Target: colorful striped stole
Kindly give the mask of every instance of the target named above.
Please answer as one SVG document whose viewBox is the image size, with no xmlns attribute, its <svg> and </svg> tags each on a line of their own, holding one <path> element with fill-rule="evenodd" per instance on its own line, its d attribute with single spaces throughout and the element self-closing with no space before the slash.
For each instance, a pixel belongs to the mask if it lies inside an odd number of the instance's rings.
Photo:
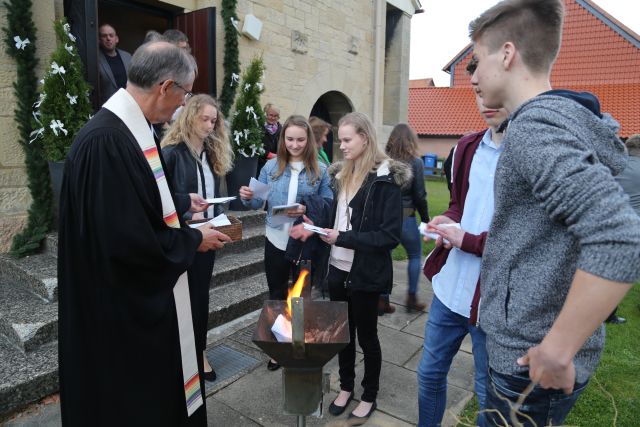
<svg viewBox="0 0 640 427">
<path fill-rule="evenodd" d="M 124 89 L 119 89 L 103 106 L 121 119 L 135 138 L 147 161 L 155 178 L 160 193 L 162 204 L 162 212 L 164 221 L 170 228 L 181 228 L 162 165 L 157 147 L 153 138 L 153 134 L 140 108 L 131 95 Z M 178 323 L 185 398 L 188 416 L 192 415 L 203 403 L 203 399 L 200 385 L 192 320 L 187 273 L 185 271 L 178 279 L 173 289 Z"/>
</svg>

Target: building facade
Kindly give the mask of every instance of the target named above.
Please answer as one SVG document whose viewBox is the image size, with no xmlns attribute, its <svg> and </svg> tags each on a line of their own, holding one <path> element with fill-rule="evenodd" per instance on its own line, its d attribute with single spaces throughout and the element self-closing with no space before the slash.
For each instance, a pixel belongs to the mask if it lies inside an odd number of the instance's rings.
<svg viewBox="0 0 640 427">
<path fill-rule="evenodd" d="M 238 0 L 239 57 L 242 69 L 255 55 L 262 55 L 265 65 L 263 103 L 271 102 L 280 107 L 283 119 L 290 114 L 317 115 L 336 126 L 341 116 L 352 111 L 365 112 L 372 118 L 377 129 L 381 146 L 394 125 L 408 120 L 408 91 L 410 18 L 420 7 L 419 0 Z M 215 96 L 221 92 L 223 82 L 224 32 L 220 9 L 222 0 L 38 0 L 33 6 L 33 18 L 38 31 L 37 54 L 40 59 L 38 74 L 42 73 L 56 44 L 51 21 L 66 16 L 78 38 L 78 48 L 87 69 L 87 79 L 94 88 L 97 82 L 97 25 L 107 21 L 116 29 L 120 38 L 119 47 L 132 53 L 142 40 L 146 31 L 188 27 L 194 55 L 198 61 L 202 79 L 207 79 L 198 88 Z M 0 252 L 7 252 L 13 237 L 25 224 L 30 201 L 23 155 L 13 117 L 15 65 L 2 49 L 0 53 L 0 89 L 3 95 L 0 101 L 0 123 L 4 131 L 0 135 Z M 6 8 L 0 4 L 0 24 L 6 25 Z M 242 33 L 246 20 L 255 25 L 246 32 L 252 36 Z M 256 23 L 261 24 L 261 30 L 256 38 Z M 339 149 L 332 152 L 339 158 Z"/>
</svg>

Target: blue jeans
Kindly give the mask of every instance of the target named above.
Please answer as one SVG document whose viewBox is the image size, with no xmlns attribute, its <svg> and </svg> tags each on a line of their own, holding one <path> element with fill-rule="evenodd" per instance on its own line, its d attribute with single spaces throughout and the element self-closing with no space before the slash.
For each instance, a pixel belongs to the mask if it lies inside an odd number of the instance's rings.
<svg viewBox="0 0 640 427">
<path fill-rule="evenodd" d="M 443 418 L 446 405 L 447 377 L 453 358 L 458 351 L 465 336 L 471 333 L 475 370 L 475 390 L 481 409 L 486 405 L 486 384 L 488 367 L 485 343 L 485 334 L 481 329 L 469 324 L 468 318 L 453 312 L 434 296 L 425 330 L 425 337 L 422 357 L 417 372 L 419 391 L 419 427 L 425 427 L 440 426 Z"/>
<path fill-rule="evenodd" d="M 514 425 L 513 416 L 525 427 L 544 426 L 556 426 L 563 425 L 564 420 L 586 386 L 588 382 L 574 384 L 574 391 L 567 396 L 562 390 L 550 389 L 543 389 L 537 386 L 527 395 L 521 407 L 516 409 L 515 405 L 522 392 L 531 382 L 527 373 L 519 375 L 511 375 L 501 374 L 490 369 L 487 381 L 487 409 L 496 409 L 507 421 L 509 426 Z M 484 427 L 499 425 L 504 426 L 504 422 L 500 416 L 494 412 L 487 412 L 479 426 Z M 512 405 L 514 409 L 512 417 L 511 411 Z M 517 416 L 522 413 L 527 416 Z"/>
<path fill-rule="evenodd" d="M 420 235 L 415 216 L 409 216 L 403 220 L 403 225 L 401 237 L 401 243 L 408 255 L 408 275 L 409 283 L 408 294 L 416 294 L 420 276 L 422 247 Z"/>
</svg>

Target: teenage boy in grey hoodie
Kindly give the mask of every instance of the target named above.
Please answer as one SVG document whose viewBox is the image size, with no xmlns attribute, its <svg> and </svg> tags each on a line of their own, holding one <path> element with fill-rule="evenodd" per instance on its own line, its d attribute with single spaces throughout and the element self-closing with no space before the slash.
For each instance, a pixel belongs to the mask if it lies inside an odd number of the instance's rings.
<svg viewBox="0 0 640 427">
<path fill-rule="evenodd" d="M 487 389 L 487 406 L 498 411 L 510 423 L 522 422 L 526 425 L 561 425 L 598 363 L 604 344 L 603 322 L 640 275 L 640 220 L 612 176 L 624 169 L 627 159 L 622 142 L 616 136 L 619 126 L 609 115 L 600 112 L 597 99 L 590 94 L 551 90 L 550 71 L 560 46 L 564 11 L 562 0 L 505 0 L 486 11 L 469 25 L 477 67 L 471 80 L 488 108 L 505 108 L 511 112 L 503 141 L 504 148 L 495 174 L 495 212 L 483 253 L 481 283 L 480 325 L 486 333 L 490 368 Z M 483 425 L 505 425 L 497 412 L 488 412 Z M 522 406 L 514 405 L 522 394 L 528 394 Z M 525 390 L 531 382 L 536 383 L 531 391 Z"/>
</svg>

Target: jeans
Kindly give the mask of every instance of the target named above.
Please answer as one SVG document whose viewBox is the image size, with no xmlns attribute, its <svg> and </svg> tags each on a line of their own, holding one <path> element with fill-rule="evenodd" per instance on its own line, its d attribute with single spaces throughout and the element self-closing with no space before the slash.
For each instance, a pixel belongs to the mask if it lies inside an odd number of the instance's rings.
<svg viewBox="0 0 640 427">
<path fill-rule="evenodd" d="M 447 377 L 453 358 L 459 349 L 464 337 L 469 333 L 471 334 L 475 369 L 475 390 L 481 409 L 485 408 L 486 402 L 486 389 L 485 384 L 487 379 L 488 363 L 485 341 L 485 334 L 481 329 L 469 324 L 469 319 L 450 310 L 434 295 L 425 329 L 425 337 L 422 357 L 417 371 L 419 391 L 419 427 L 440 426 L 443 418 L 446 404 Z"/>
<path fill-rule="evenodd" d="M 527 372 L 520 375 L 509 375 L 497 373 L 490 368 L 487 383 L 487 409 L 496 409 L 507 421 L 509 426 L 514 425 L 514 416 L 523 427 L 558 426 L 563 425 L 564 420 L 586 386 L 588 382 L 574 385 L 574 391 L 567 396 L 562 390 L 550 389 L 543 389 L 537 386 L 527 395 L 521 407 L 516 410 L 515 405 L 522 392 L 531 382 Z M 505 423 L 499 415 L 494 412 L 487 412 L 479 427 L 485 427 L 499 425 L 504 427 Z M 511 414 L 512 404 L 514 408 L 513 418 Z M 522 413 L 527 416 L 517 416 Z"/>
<path fill-rule="evenodd" d="M 401 243 L 408 255 L 408 272 L 409 284 L 408 293 L 414 295 L 416 294 L 420 276 L 421 264 L 421 256 L 422 252 L 421 239 L 415 216 L 409 216 L 403 220 L 403 224 L 401 238 Z"/>
<path fill-rule="evenodd" d="M 367 402 L 375 402 L 379 388 L 379 380 L 382 361 L 380 344 L 377 333 L 377 323 L 378 319 L 377 310 L 379 294 L 374 292 L 348 291 L 345 287 L 345 281 L 349 273 L 330 266 L 328 277 L 329 292 L 331 301 L 348 301 L 348 307 L 350 343 L 338 353 L 340 389 L 351 393 L 354 389 L 356 352 L 355 345 L 356 331 L 357 338 L 364 355 L 364 375 L 361 384 L 364 390 L 360 400 Z"/>
</svg>

